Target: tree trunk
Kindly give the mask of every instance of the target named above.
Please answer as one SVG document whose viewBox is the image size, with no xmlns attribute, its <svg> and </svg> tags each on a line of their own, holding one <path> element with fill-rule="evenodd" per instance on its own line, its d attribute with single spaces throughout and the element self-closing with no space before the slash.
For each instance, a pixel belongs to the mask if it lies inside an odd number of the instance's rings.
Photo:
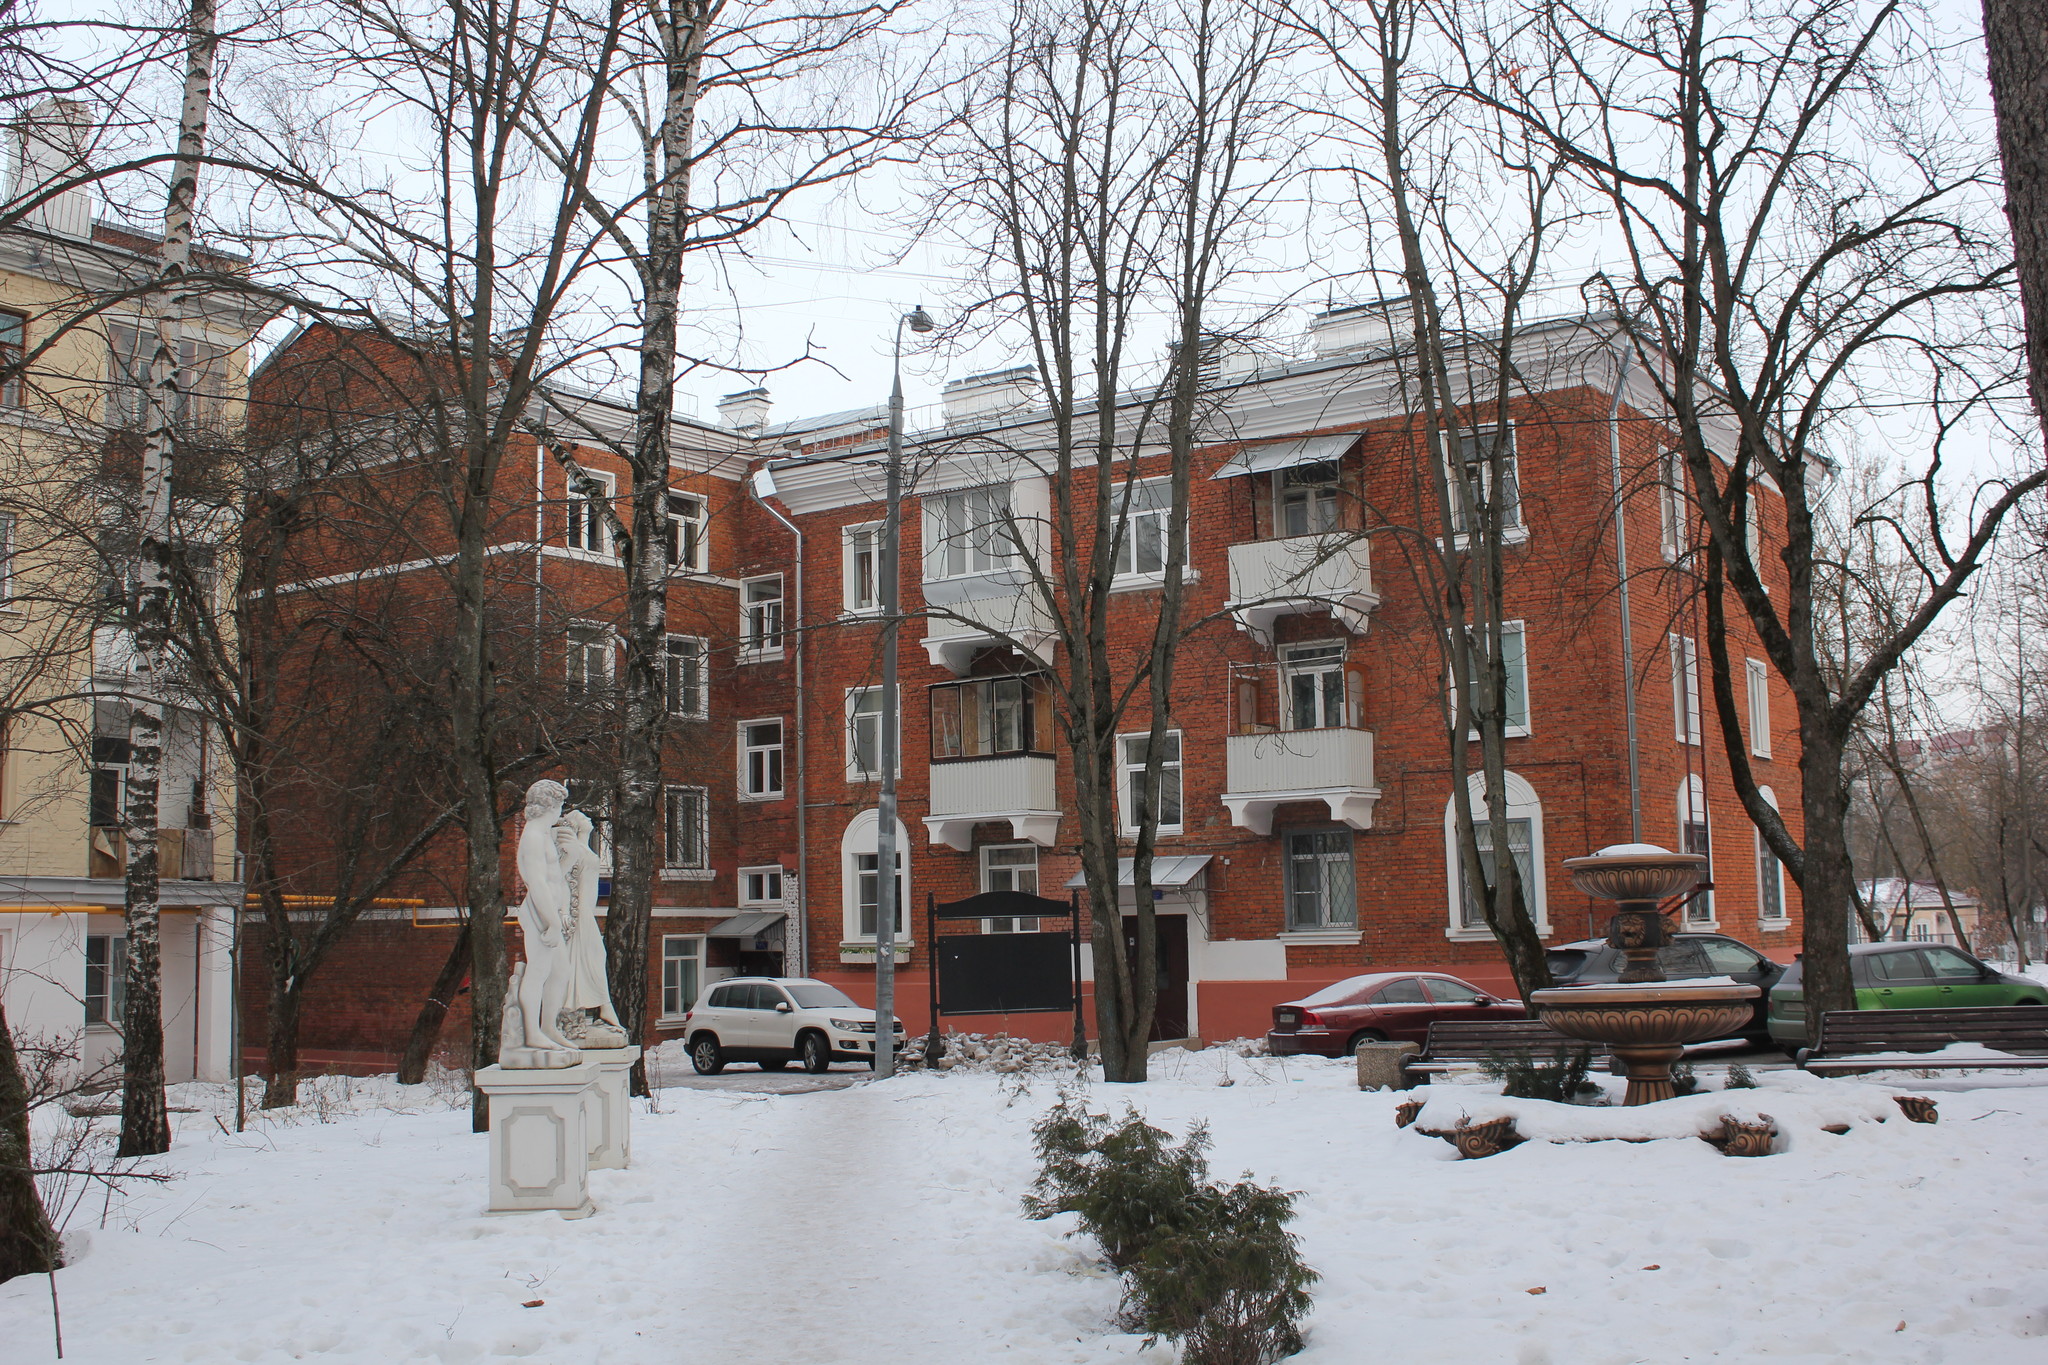
<svg viewBox="0 0 2048 1365">
<path fill-rule="evenodd" d="M 1816 1022 L 1820 1011 L 1856 1008 L 1847 949 L 1854 875 L 1845 835 L 1847 796 L 1841 782 L 1842 748 L 1839 741 L 1802 717 L 1802 808 L 1804 819 L 1804 876 L 1802 880 L 1804 997 L 1808 1020 Z"/>
<path fill-rule="evenodd" d="M 471 965 L 471 928 L 466 920 L 461 926 L 428 996 L 422 1001 L 398 1067 L 397 1080 L 402 1084 L 418 1084 L 424 1082 L 426 1066 L 438 1041 L 443 1022 Z"/>
<path fill-rule="evenodd" d="M 270 982 L 266 1026 L 265 1090 L 261 1105 L 263 1109 L 285 1108 L 297 1103 L 299 1074 L 298 1042 L 300 1019 L 303 1002 L 303 984 L 295 979 L 290 962 L 292 951 L 289 942 L 280 950 L 274 946 L 274 936 L 270 958 Z"/>
<path fill-rule="evenodd" d="M 2030 393 L 2044 432 L 2048 432 L 2048 22 L 2038 0 L 1983 0 L 1988 67 L 2006 189 L 2006 210 L 2013 234 L 2029 368 Z"/>
<path fill-rule="evenodd" d="M 60 1265 L 59 1240 L 41 1200 L 34 1176 L 31 1157 L 28 1097 L 3 1004 L 0 1004 L 0 1283 L 20 1275 L 50 1272 Z"/>
</svg>

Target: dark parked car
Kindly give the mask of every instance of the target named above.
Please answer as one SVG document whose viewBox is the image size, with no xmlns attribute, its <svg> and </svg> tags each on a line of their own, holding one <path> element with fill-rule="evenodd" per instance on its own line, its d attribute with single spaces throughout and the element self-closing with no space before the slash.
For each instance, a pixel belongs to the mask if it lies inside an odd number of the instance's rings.
<svg viewBox="0 0 2048 1365">
<path fill-rule="evenodd" d="M 1439 1019 L 1515 1019 L 1527 1017 L 1520 1001 L 1503 1001 L 1462 980 L 1438 973 L 1375 973 L 1342 980 L 1300 1000 L 1278 1004 L 1273 1009 L 1274 1026 L 1267 1036 L 1268 1049 L 1275 1055 L 1309 1054 L 1336 1057 L 1352 1054 L 1361 1042 L 1398 1041 L 1425 1042 L 1430 1023 Z"/>
<path fill-rule="evenodd" d="M 1702 977 L 1728 977 L 1741 984 L 1754 984 L 1763 989 L 1744 1037 L 1763 1047 L 1771 1044 L 1766 1006 L 1770 993 L 1787 969 L 1739 941 L 1721 934 L 1683 932 L 1673 935 L 1673 941 L 1659 950 L 1659 961 L 1667 978 L 1674 981 Z M 1616 981 L 1624 965 L 1623 954 L 1602 940 L 1589 940 L 1551 948 L 1546 955 L 1555 985 L 1581 985 Z"/>
<path fill-rule="evenodd" d="M 2000 972 L 1952 946 L 1928 943 L 1886 942 L 1850 945 L 1849 952 L 1856 1009 L 1970 1007 L 2048 1004 L 2048 991 L 2036 980 Z M 1801 962 L 1795 961 L 1768 994 L 1771 1039 L 1791 1053 L 1809 1044 Z"/>
</svg>

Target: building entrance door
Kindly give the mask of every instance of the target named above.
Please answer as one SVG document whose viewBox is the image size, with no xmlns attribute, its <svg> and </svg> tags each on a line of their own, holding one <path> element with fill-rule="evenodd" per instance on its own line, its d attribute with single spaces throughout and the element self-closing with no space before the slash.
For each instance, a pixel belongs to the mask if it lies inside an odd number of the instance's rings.
<svg viewBox="0 0 2048 1365">
<path fill-rule="evenodd" d="M 1150 1040 L 1178 1039 L 1189 1035 L 1190 1023 L 1188 984 L 1189 957 L 1187 919 L 1186 915 L 1161 913 L 1156 918 L 1155 963 L 1157 994 Z M 1135 917 L 1126 915 L 1124 919 L 1125 947 L 1127 955 L 1135 961 L 1137 932 Z"/>
</svg>

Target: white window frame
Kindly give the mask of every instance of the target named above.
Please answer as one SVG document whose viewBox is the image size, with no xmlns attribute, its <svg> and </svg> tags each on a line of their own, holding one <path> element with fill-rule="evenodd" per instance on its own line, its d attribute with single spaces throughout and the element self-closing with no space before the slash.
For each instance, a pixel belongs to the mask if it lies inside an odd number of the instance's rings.
<svg viewBox="0 0 2048 1365">
<path fill-rule="evenodd" d="M 1745 663 L 1749 728 L 1749 748 L 1752 756 L 1769 759 L 1772 755 L 1772 745 L 1769 696 L 1769 669 L 1763 661 L 1746 658 Z"/>
<path fill-rule="evenodd" d="M 1358 928 L 1356 845 L 1354 834 L 1349 828 L 1283 829 L 1280 839 L 1282 864 L 1283 924 L 1286 934 L 1335 933 L 1353 931 Z M 1297 923 L 1295 912 L 1300 887 L 1296 884 L 1299 866 L 1292 842 L 1297 839 L 1340 839 L 1343 845 L 1342 861 L 1348 869 L 1348 904 L 1340 906 L 1335 903 L 1347 896 L 1332 885 L 1327 871 L 1317 877 L 1319 919 L 1314 923 Z M 1317 864 L 1325 867 L 1337 861 L 1331 853 L 1322 852 L 1310 855 Z M 1348 918 L 1332 915 L 1333 910 L 1348 912 Z"/>
<path fill-rule="evenodd" d="M 86 1028 L 119 1029 L 125 1012 L 126 959 L 126 932 L 107 934 L 87 934 L 82 961 L 86 975 L 81 984 L 81 997 Z M 107 945 L 103 952 L 104 993 L 96 993 L 91 990 L 94 950 L 92 946 L 96 941 Z"/>
<path fill-rule="evenodd" d="M 1346 641 L 1339 639 L 1293 642 L 1279 649 L 1281 689 L 1279 700 L 1281 729 L 1289 731 L 1305 729 L 1354 728 L 1356 720 L 1350 688 Z M 1295 725 L 1294 686 L 1297 678 L 1316 677 L 1317 712 L 1314 726 Z M 1337 725 L 1325 725 L 1330 697 L 1328 680 L 1334 677 L 1339 717 Z"/>
<path fill-rule="evenodd" d="M 1663 556 L 1667 562 L 1678 563 L 1686 554 L 1687 506 L 1684 465 L 1677 450 L 1665 450 L 1659 458 L 1658 499 L 1660 518 L 1660 539 Z"/>
<path fill-rule="evenodd" d="M 1005 890 L 1026 890 L 1015 885 L 1015 873 L 1026 869 L 1026 863 L 996 863 L 991 859 L 992 854 L 1028 853 L 1031 886 L 1025 894 L 1038 895 L 1040 846 L 1030 843 L 985 844 L 978 849 L 980 891 Z M 1012 933 L 1037 932 L 1041 925 L 1038 917 L 1016 916 L 983 918 L 981 924 L 983 933 Z M 993 883 L 999 880 L 1010 881 L 1012 885 L 998 887 Z"/>
<path fill-rule="evenodd" d="M 786 740 L 787 730 L 782 716 L 752 718 L 739 722 L 736 732 L 739 755 L 739 799 L 748 802 L 780 801 L 785 795 Z M 754 727 L 775 726 L 773 743 L 761 742 L 749 733 Z M 766 780 L 773 777 L 772 785 Z"/>
<path fill-rule="evenodd" d="M 921 503 L 926 581 L 979 577 L 1008 569 L 1014 563 L 1016 547 L 1011 529 L 1011 491 L 1005 483 L 945 491 L 926 496 Z"/>
<path fill-rule="evenodd" d="M 19 364 L 25 354 L 28 319 L 25 313 L 17 309 L 0 309 L 0 320 L 10 321 L 16 324 L 14 337 L 11 341 L 0 339 L 0 364 Z M 18 408 L 23 406 L 23 375 L 17 374 L 11 378 L 0 381 L 0 408 Z"/>
<path fill-rule="evenodd" d="M 876 935 L 859 933 L 860 893 L 860 871 L 857 860 L 864 856 L 876 856 L 880 821 L 877 811 L 870 807 L 855 815 L 842 834 L 840 861 L 841 872 L 843 948 L 867 948 L 865 955 L 856 955 L 856 960 L 873 960 Z M 902 922 L 894 939 L 899 955 L 912 946 L 910 931 L 916 920 L 911 911 L 913 870 L 908 830 L 899 817 L 897 821 L 897 869 L 900 892 L 898 911 Z"/>
<path fill-rule="evenodd" d="M 884 691 L 878 684 L 846 689 L 844 717 L 845 752 L 847 780 L 851 783 L 876 781 L 883 775 L 879 764 L 885 757 L 881 752 L 882 730 L 881 699 Z M 866 768 L 859 761 L 859 728 L 871 724 L 874 736 L 872 747 L 878 763 L 873 769 Z M 902 743 L 901 711 L 900 707 L 896 752 L 893 756 L 895 773 L 900 776 Z M 863 698 L 870 695 L 876 699 L 876 709 L 870 713 L 857 710 Z"/>
<path fill-rule="evenodd" d="M 708 984 L 704 978 L 707 943 L 705 936 L 663 934 L 661 941 L 661 969 L 660 1024 L 680 1024 Z M 694 990 L 685 991 L 679 978 L 680 972 L 671 973 L 671 964 L 691 964 Z M 680 951 L 686 944 L 688 951 Z"/>
<path fill-rule="evenodd" d="M 740 581 L 740 658 L 745 661 L 769 661 L 783 658 L 788 625 L 786 614 L 786 592 L 783 574 L 756 575 Z M 774 584 L 775 596 L 755 598 L 753 594 L 757 585 Z"/>
<path fill-rule="evenodd" d="M 842 527 L 843 609 L 846 614 L 858 616 L 873 615 L 880 613 L 879 589 L 880 577 L 881 533 L 885 523 L 876 521 Z"/>
<path fill-rule="evenodd" d="M 710 644 L 704 638 L 669 632 L 664 640 L 664 663 L 669 715 L 680 719 L 703 720 L 709 716 L 708 656 Z M 694 670 L 694 704 L 686 704 L 690 687 L 686 686 L 684 673 Z M 678 650 L 679 645 L 695 647 Z"/>
<path fill-rule="evenodd" d="M 603 558 L 612 557 L 615 546 L 609 521 L 600 509 L 615 505 L 617 480 L 616 475 L 602 470 L 585 469 L 583 473 L 606 490 L 602 504 L 578 491 L 574 477 L 569 475 L 565 501 L 564 547 L 575 553 Z"/>
<path fill-rule="evenodd" d="M 1172 481 L 1170 476 L 1129 480 L 1114 489 L 1110 511 L 1112 532 L 1118 532 L 1113 558 L 1112 581 L 1124 583 L 1159 582 L 1165 578 L 1170 540 L 1172 508 Z M 1156 543 L 1158 568 L 1140 568 L 1137 556 L 1138 547 L 1148 539 Z M 1140 506 L 1164 495 L 1164 505 Z"/>
<path fill-rule="evenodd" d="M 741 866 L 738 870 L 738 904 L 742 907 L 780 906 L 787 904 L 787 888 L 789 873 L 782 865 Z"/>
<path fill-rule="evenodd" d="M 701 494 L 688 491 L 671 490 L 667 495 L 665 511 L 671 573 L 703 573 L 708 571 L 708 500 Z M 686 509 L 694 505 L 694 515 Z M 679 504 L 686 505 L 679 512 Z"/>
<path fill-rule="evenodd" d="M 0 512 L 0 606 L 4 606 L 12 600 L 15 570 L 16 540 L 18 521 L 16 514 L 9 512 Z"/>
<path fill-rule="evenodd" d="M 1698 774 L 1692 774 L 1682 781 L 1677 790 L 1675 801 L 1676 833 L 1675 848 L 1681 853 L 1699 853 L 1708 858 L 1704 881 L 1714 882 L 1714 835 L 1704 778 Z M 1694 897 L 1684 903 L 1682 929 L 1688 931 L 1715 929 L 1719 926 L 1714 894 L 1711 890 Z M 1689 833 L 1689 826 L 1697 823 L 1703 835 L 1704 848 L 1694 848 Z"/>
<path fill-rule="evenodd" d="M 1523 482 L 1520 477 L 1517 423 L 1511 420 L 1508 424 L 1508 440 L 1503 472 L 1515 488 L 1511 516 L 1502 519 L 1501 534 L 1503 542 L 1517 542 L 1527 536 Z M 1464 479 L 1467 468 L 1484 462 L 1477 452 L 1481 438 L 1498 430 L 1497 423 L 1459 430 L 1454 467 L 1450 472 L 1454 485 Z M 1454 492 L 1452 510 L 1453 533 L 1461 539 L 1469 534 L 1469 528 L 1463 524 L 1461 505 Z M 1465 457 L 1468 447 L 1474 452 L 1473 459 Z"/>
<path fill-rule="evenodd" d="M 1673 633 L 1668 636 L 1671 664 L 1675 738 L 1680 744 L 1702 745 L 1703 733 L 1702 699 L 1700 693 L 1697 643 L 1694 638 Z"/>
<path fill-rule="evenodd" d="M 1789 923 L 1789 910 L 1786 900 L 1784 867 L 1771 849 L 1761 830 L 1755 828 L 1756 856 L 1754 861 L 1758 884 L 1757 916 L 1759 925 L 1783 926 Z M 1765 912 L 1767 878 L 1775 880 L 1776 914 L 1768 916 Z M 1761 799 L 1774 811 L 1780 809 L 1772 787 L 1760 785 L 1758 792 Z"/>
<path fill-rule="evenodd" d="M 565 631 L 565 684 L 573 695 L 589 695 L 609 690 L 616 678 L 617 636 L 608 623 L 578 620 L 570 622 Z M 592 679 L 589 666 L 593 657 L 602 658 L 602 678 Z"/>
<path fill-rule="evenodd" d="M 700 785 L 670 784 L 663 788 L 662 835 L 663 878 L 671 880 L 709 879 L 714 873 L 711 865 L 709 820 L 710 810 L 709 788 Z M 678 827 L 673 804 L 684 795 L 694 795 L 697 802 L 695 825 L 698 861 L 679 860 L 674 836 Z"/>
<path fill-rule="evenodd" d="M 1341 463 L 1335 460 L 1277 470 L 1272 473 L 1272 536 L 1277 540 L 1337 533 L 1343 529 L 1343 477 Z M 1311 529 L 1296 532 L 1287 530 L 1285 524 L 1289 502 L 1298 495 Z M 1328 470 L 1329 477 L 1311 479 L 1309 475 Z"/>
<path fill-rule="evenodd" d="M 1530 832 L 1530 867 L 1524 882 L 1524 896 L 1539 935 L 1547 938 L 1552 931 L 1547 916 L 1547 871 L 1543 802 L 1528 781 L 1511 770 L 1503 773 L 1508 820 L 1528 820 Z M 1447 938 L 1455 940 L 1492 940 L 1492 933 L 1483 922 L 1477 926 L 1465 926 L 1463 911 L 1463 870 L 1457 835 L 1456 802 L 1454 797 L 1446 802 L 1443 822 L 1446 881 Z M 1468 792 L 1475 819 L 1486 819 L 1490 813 L 1485 798 L 1485 775 L 1475 773 L 1468 778 Z"/>
<path fill-rule="evenodd" d="M 1148 731 L 1120 734 L 1116 737 L 1118 774 L 1117 793 L 1120 821 L 1124 836 L 1135 836 L 1138 832 L 1135 794 L 1145 766 L 1143 750 L 1135 763 L 1130 757 L 1130 742 L 1135 741 L 1142 745 L 1151 736 Z M 1184 732 L 1176 727 L 1165 731 L 1161 738 L 1174 746 L 1175 757 L 1163 760 L 1160 767 L 1161 791 L 1170 775 L 1178 789 L 1178 807 L 1180 818 L 1171 824 L 1162 821 L 1155 827 L 1159 835 L 1177 835 L 1185 832 L 1186 806 L 1185 764 L 1186 744 Z"/>
<path fill-rule="evenodd" d="M 1501 647 L 1507 675 L 1508 698 L 1504 699 L 1508 713 L 1503 729 L 1504 738 L 1529 737 L 1533 732 L 1528 671 L 1528 645 L 1526 623 L 1522 618 L 1501 622 Z M 1455 710 L 1457 692 L 1454 674 L 1446 683 L 1452 705 Z M 1518 698 L 1520 702 L 1520 721 L 1515 720 L 1513 703 Z M 1467 737 L 1473 740 L 1479 739 L 1478 731 L 1474 728 Z"/>
</svg>

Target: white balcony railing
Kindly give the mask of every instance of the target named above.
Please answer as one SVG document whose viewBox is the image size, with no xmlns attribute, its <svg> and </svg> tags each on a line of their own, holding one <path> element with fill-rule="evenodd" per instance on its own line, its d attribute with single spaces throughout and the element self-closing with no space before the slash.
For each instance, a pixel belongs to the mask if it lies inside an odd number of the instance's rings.
<svg viewBox="0 0 2048 1365">
<path fill-rule="evenodd" d="M 1016 837 L 1048 848 L 1055 842 L 1061 813 L 1056 795 L 1054 758 L 1042 755 L 1015 755 L 936 762 L 930 767 L 930 813 L 925 820 L 932 844 L 942 843 L 963 851 L 971 849 L 973 825 L 984 821 L 1008 820 Z"/>
<path fill-rule="evenodd" d="M 1379 797 L 1374 768 L 1374 734 L 1364 729 L 1332 728 L 1240 734 L 1226 738 L 1226 789 L 1222 796 L 1233 823 L 1263 835 L 1271 832 L 1274 809 L 1295 802 L 1324 802 L 1332 818 L 1360 830 L 1371 828 L 1374 805 Z"/>
<path fill-rule="evenodd" d="M 1036 589 L 1028 586 L 1002 589 L 999 594 L 941 603 L 928 596 L 927 632 L 923 643 L 933 664 L 965 677 L 977 652 L 994 645 L 1010 645 L 1047 664 L 1057 637 L 1053 622 Z"/>
<path fill-rule="evenodd" d="M 1230 609 L 1242 628 L 1263 644 L 1271 643 L 1273 621 L 1283 615 L 1328 611 L 1353 634 L 1365 633 L 1370 613 L 1380 601 L 1373 589 L 1368 542 L 1356 534 L 1327 534 L 1237 543 L 1229 547 Z"/>
</svg>

